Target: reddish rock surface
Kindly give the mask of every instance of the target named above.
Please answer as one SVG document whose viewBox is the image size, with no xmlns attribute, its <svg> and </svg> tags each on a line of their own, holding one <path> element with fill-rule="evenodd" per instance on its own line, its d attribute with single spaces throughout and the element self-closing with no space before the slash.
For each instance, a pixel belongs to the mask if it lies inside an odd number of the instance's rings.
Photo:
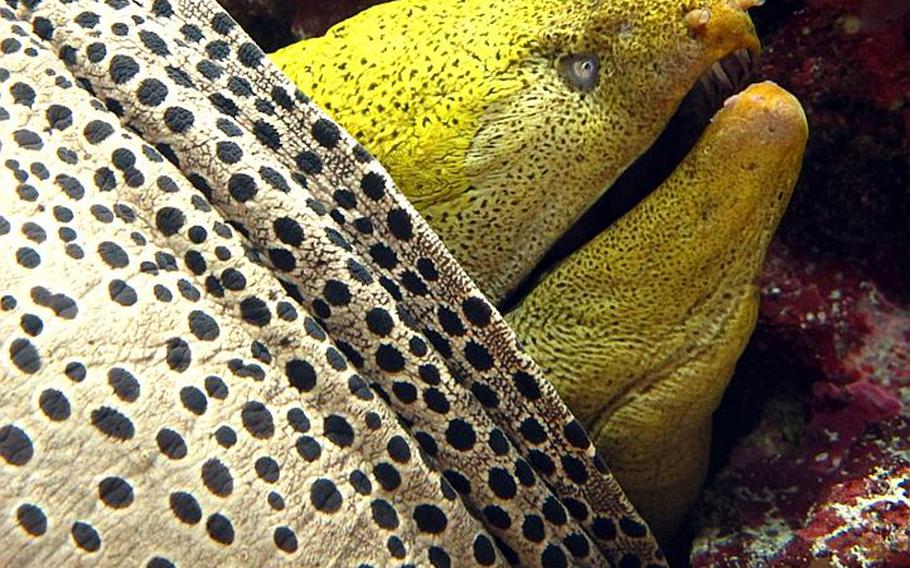
<svg viewBox="0 0 910 568">
<path fill-rule="evenodd" d="M 774 247 L 770 251 L 762 281 L 763 301 L 759 326 L 718 417 L 719 449 L 716 475 L 689 527 L 697 534 L 690 555 L 692 566 L 910 566 L 910 309 L 910 35 L 910 3 L 903 0 L 814 0 L 772 3 L 756 12 L 757 24 L 767 45 L 762 72 L 796 94 L 806 107 L 811 133 L 802 179 Z"/>
</svg>

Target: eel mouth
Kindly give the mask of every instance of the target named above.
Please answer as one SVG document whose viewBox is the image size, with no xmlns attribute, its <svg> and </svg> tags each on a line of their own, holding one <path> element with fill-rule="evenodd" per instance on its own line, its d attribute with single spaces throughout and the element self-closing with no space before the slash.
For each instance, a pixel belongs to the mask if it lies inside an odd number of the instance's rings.
<svg viewBox="0 0 910 568">
<path fill-rule="evenodd" d="M 682 161 L 696 143 L 716 112 L 720 109 L 727 98 L 739 92 L 757 80 L 758 54 L 746 48 L 734 51 L 714 63 L 695 83 L 685 96 L 661 133 L 647 150 L 633 162 L 628 167 L 604 193 L 553 245 L 529 273 L 499 304 L 500 311 L 505 314 L 514 309 L 542 278 L 561 262 L 625 214 L 663 183 Z"/>
</svg>

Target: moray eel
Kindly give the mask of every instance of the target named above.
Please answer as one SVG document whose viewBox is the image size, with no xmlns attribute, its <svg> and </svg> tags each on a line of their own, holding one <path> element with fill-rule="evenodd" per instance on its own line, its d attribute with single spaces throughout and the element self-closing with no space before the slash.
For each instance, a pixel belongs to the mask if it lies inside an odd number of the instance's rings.
<svg viewBox="0 0 910 568">
<path fill-rule="evenodd" d="M 798 174 L 807 134 L 805 117 L 797 100 L 774 84 L 762 82 L 727 100 L 695 147 L 668 180 L 631 211 L 548 274 L 507 318 L 578 418 L 586 425 L 599 448 L 610 458 L 610 467 L 625 490 L 658 535 L 668 536 L 694 500 L 704 478 L 710 445 L 711 418 L 756 321 L 759 299 L 757 276 L 773 233 L 785 209 Z"/>
<path fill-rule="evenodd" d="M 541 0 L 492 3 L 468 0 L 427 3 L 405 0 L 372 8 L 330 30 L 326 36 L 301 42 L 274 53 L 272 60 L 382 160 L 408 196 L 490 298 L 501 302 L 526 279 L 553 244 L 655 140 L 694 84 L 732 83 L 730 61 L 749 60 L 759 45 L 747 14 L 748 0 L 709 0 L 695 4 L 676 0 L 573 2 Z M 797 101 L 776 86 L 763 83 L 729 101 L 682 164 L 643 202 L 535 282 L 506 318 L 606 456 L 613 473 L 660 538 L 672 534 L 703 483 L 710 441 L 710 420 L 755 323 L 758 303 L 756 278 L 768 244 L 795 183 L 806 138 L 806 124 Z"/>
</svg>

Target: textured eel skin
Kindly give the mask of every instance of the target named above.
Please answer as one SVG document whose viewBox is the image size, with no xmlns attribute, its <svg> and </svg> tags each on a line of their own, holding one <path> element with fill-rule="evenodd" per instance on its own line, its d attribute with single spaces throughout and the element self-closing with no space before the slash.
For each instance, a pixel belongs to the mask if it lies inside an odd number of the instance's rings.
<svg viewBox="0 0 910 568">
<path fill-rule="evenodd" d="M 579 565 L 662 566 L 665 562 L 649 529 L 629 504 L 588 438 L 501 317 L 394 185 L 378 162 L 293 86 L 212 0 L 5 1 L 0 13 L 0 566 L 358 566 Z"/>
<path fill-rule="evenodd" d="M 637 156 L 653 142 L 690 87 L 716 60 L 738 49 L 759 47 L 744 1 L 712 0 L 696 3 L 679 0 L 465 0 L 402 0 L 374 7 L 330 29 L 324 37 L 305 40 L 276 52 L 271 58 L 306 92 L 382 160 L 408 197 L 490 299 L 497 303 L 527 274 L 545 252 Z M 597 67 L 594 84 L 579 88 L 567 82 L 563 70 L 580 56 L 593 56 Z"/>
<path fill-rule="evenodd" d="M 549 246 L 655 137 L 694 80 L 722 55 L 757 45 L 743 2 L 724 0 L 693 4 L 671 0 L 574 2 L 540 0 L 513 2 L 404 0 L 375 7 L 331 29 L 324 37 L 304 41 L 274 53 L 272 59 L 385 163 L 404 191 L 486 293 L 496 301 L 532 268 Z M 548 276 L 507 319 L 575 414 L 589 430 L 629 496 L 662 537 L 671 535 L 702 484 L 707 461 L 711 416 L 754 326 L 758 299 L 753 282 L 798 173 L 806 134 L 798 102 L 764 85 L 722 111 L 697 148 L 657 193 Z M 565 80 L 562 63 L 592 53 L 599 64 L 599 78 L 590 89 L 580 89 Z M 747 159 L 754 170 L 744 171 L 724 162 Z M 766 137 L 768 124 L 777 128 L 775 137 Z"/>
<path fill-rule="evenodd" d="M 759 301 L 757 279 L 769 242 L 785 209 L 798 176 L 807 136 L 806 119 L 796 98 L 772 83 L 755 84 L 726 102 L 694 148 L 667 181 L 630 212 L 565 261 L 538 284 L 507 318 L 525 345 L 607 457 L 612 472 L 659 537 L 670 536 L 697 494 L 706 473 L 711 435 L 711 419 L 756 321 Z"/>
</svg>

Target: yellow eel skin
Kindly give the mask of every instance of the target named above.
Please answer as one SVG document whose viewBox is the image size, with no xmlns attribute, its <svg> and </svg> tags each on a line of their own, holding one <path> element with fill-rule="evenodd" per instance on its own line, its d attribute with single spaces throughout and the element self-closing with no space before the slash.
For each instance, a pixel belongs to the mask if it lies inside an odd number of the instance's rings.
<svg viewBox="0 0 910 568">
<path fill-rule="evenodd" d="M 375 6 L 332 28 L 325 36 L 300 42 L 272 54 L 272 58 L 296 84 L 381 160 L 397 183 L 491 300 L 498 303 L 531 269 L 551 245 L 657 137 L 687 91 L 714 61 L 739 48 L 759 49 L 752 23 L 742 6 L 751 0 L 712 0 L 697 2 L 674 0 L 401 0 Z M 596 86 L 586 93 L 571 87 L 559 72 L 561 63 L 576 55 L 596 55 L 600 66 Z"/>
<path fill-rule="evenodd" d="M 671 534 L 697 495 L 705 476 L 711 436 L 711 419 L 756 322 L 759 300 L 757 277 L 772 236 L 785 209 L 798 175 L 807 138 L 807 123 L 797 99 L 771 82 L 754 85 L 727 101 L 694 148 L 668 180 L 631 211 L 552 271 L 507 318 L 573 412 L 585 424 L 620 484 L 660 538 Z"/>
<path fill-rule="evenodd" d="M 657 137 L 689 88 L 716 60 L 740 48 L 759 49 L 746 9 L 751 0 L 573 0 L 444 0 L 431 3 L 401 0 L 376 6 L 331 29 L 326 36 L 300 42 L 272 54 L 273 60 L 309 95 L 375 154 L 489 297 L 500 301 L 533 267 L 550 246 Z M 546 275 L 507 318 L 573 412 L 585 424 L 626 493 L 663 540 L 672 535 L 703 483 L 710 441 L 710 420 L 755 323 L 758 303 L 756 279 L 769 241 L 785 208 L 800 167 L 808 129 L 799 103 L 779 87 L 767 83 L 751 87 L 728 102 L 675 173 L 641 204 Z M 580 91 L 559 71 L 566 60 L 580 55 L 593 56 L 599 64 L 596 85 Z"/>
</svg>

